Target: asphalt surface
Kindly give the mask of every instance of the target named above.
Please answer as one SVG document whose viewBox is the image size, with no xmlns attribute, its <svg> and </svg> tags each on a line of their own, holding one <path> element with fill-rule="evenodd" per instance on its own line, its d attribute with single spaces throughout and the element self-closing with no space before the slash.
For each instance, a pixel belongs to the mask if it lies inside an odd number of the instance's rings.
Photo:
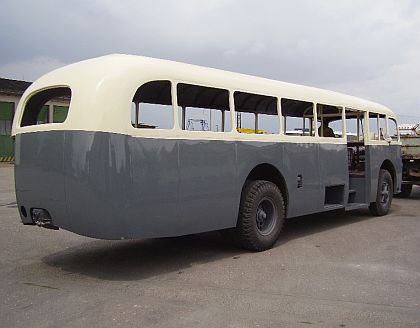
<svg viewBox="0 0 420 328">
<path fill-rule="evenodd" d="M 222 240 L 217 232 L 177 238 L 132 241 L 104 241 L 82 237 L 62 230 L 56 231 L 21 225 L 15 202 L 12 165 L 1 165 L 0 173 L 0 327 L 287 327 L 420 327 L 420 188 L 415 188 L 411 199 L 395 199 L 390 214 L 383 217 L 371 217 L 366 209 L 350 213 L 338 212 L 307 216 L 289 220 L 279 241 L 273 249 L 262 253 L 251 253 L 237 249 Z"/>
</svg>

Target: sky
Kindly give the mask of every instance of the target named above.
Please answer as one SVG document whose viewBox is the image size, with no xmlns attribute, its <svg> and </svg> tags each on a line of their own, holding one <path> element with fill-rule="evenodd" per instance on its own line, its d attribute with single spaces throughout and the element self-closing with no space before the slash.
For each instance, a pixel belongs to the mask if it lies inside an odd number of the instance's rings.
<svg viewBox="0 0 420 328">
<path fill-rule="evenodd" d="M 412 0 L 300 0 L 290 1 L 212 0 L 204 1 L 182 0 L 171 1 L 121 0 L 117 1 L 105 0 L 40 0 L 36 1 L 16 0 L 2 0 L 1 7 L 3 14 L 0 23 L 0 77 L 32 81 L 55 68 L 82 60 L 112 53 L 125 53 L 167 59 L 265 77 L 278 80 L 329 89 L 364 98 L 386 105 L 397 113 L 401 123 L 420 122 L 420 1 Z"/>
</svg>

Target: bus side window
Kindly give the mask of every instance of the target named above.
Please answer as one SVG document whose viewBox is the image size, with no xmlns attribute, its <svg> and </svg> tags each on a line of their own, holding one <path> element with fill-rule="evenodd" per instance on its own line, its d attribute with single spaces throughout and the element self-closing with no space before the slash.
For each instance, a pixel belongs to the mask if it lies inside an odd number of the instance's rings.
<svg viewBox="0 0 420 328">
<path fill-rule="evenodd" d="M 386 122 L 385 115 L 381 114 L 373 113 L 369 112 L 369 139 L 372 140 L 385 140 L 386 138 Z"/>
<path fill-rule="evenodd" d="M 198 131 L 226 132 L 231 131 L 231 117 L 229 107 L 229 91 L 224 89 L 187 84 L 183 83 L 178 83 L 177 88 L 178 114 L 180 125 L 183 130 Z"/>
<path fill-rule="evenodd" d="M 396 120 L 392 118 L 389 118 L 388 122 L 389 130 L 389 137 L 393 139 L 391 140 L 397 141 L 398 139 L 398 128 Z"/>
<path fill-rule="evenodd" d="M 139 128 L 156 129 L 154 128 L 163 129 L 171 129 L 173 126 L 173 112 L 171 96 L 171 82 L 163 80 L 161 81 L 154 81 L 148 82 L 139 87 L 134 96 L 132 101 L 131 114 L 131 122 L 133 127 Z"/>
<path fill-rule="evenodd" d="M 386 123 L 386 116 L 382 114 L 379 114 L 379 134 L 380 140 L 387 140 L 389 137 L 389 135 Z"/>
<path fill-rule="evenodd" d="M 288 99 L 283 98 L 281 101 L 281 108 L 283 119 L 283 130 L 286 135 L 297 136 L 314 136 L 315 134 L 313 118 L 313 103 L 298 100 Z"/>
<path fill-rule="evenodd" d="M 267 96 L 236 91 L 234 94 L 235 109 L 236 113 L 237 129 L 239 133 L 264 134 L 279 134 L 279 123 L 277 105 L 277 97 Z"/>
<path fill-rule="evenodd" d="M 346 125 L 346 133 L 348 142 L 364 142 L 364 112 L 347 108 L 345 109 Z"/>
<path fill-rule="evenodd" d="M 318 132 L 319 137 L 337 137 L 339 138 L 343 136 L 342 108 L 341 107 L 319 104 L 317 104 L 317 110 Z"/>
</svg>

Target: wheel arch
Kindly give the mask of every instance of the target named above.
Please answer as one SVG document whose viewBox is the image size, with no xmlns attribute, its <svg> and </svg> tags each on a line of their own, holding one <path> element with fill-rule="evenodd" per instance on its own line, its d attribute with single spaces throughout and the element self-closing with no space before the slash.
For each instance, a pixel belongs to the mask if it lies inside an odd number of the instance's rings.
<svg viewBox="0 0 420 328">
<path fill-rule="evenodd" d="M 394 166 L 390 160 L 389 159 L 385 159 L 387 160 L 384 160 L 380 168 L 381 169 L 387 170 L 391 175 L 393 182 L 393 191 L 395 192 L 397 185 L 396 187 L 397 180 L 396 175 L 396 171 Z"/>
<path fill-rule="evenodd" d="M 275 184 L 280 190 L 284 199 L 285 211 L 286 216 L 287 218 L 289 199 L 289 195 L 286 182 L 283 176 L 279 170 L 273 165 L 268 163 L 261 163 L 253 168 L 248 175 L 242 185 L 241 198 L 245 186 L 247 181 L 264 180 L 269 181 Z"/>
</svg>

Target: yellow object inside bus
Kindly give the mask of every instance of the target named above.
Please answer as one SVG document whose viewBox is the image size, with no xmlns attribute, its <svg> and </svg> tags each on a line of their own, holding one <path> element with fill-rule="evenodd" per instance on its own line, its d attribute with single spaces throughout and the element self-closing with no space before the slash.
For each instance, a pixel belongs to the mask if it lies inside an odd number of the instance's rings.
<svg viewBox="0 0 420 328">
<path fill-rule="evenodd" d="M 249 128 L 237 128 L 237 130 L 239 133 L 256 134 L 267 134 L 267 131 L 258 129 L 258 130 L 253 129 Z"/>
</svg>

